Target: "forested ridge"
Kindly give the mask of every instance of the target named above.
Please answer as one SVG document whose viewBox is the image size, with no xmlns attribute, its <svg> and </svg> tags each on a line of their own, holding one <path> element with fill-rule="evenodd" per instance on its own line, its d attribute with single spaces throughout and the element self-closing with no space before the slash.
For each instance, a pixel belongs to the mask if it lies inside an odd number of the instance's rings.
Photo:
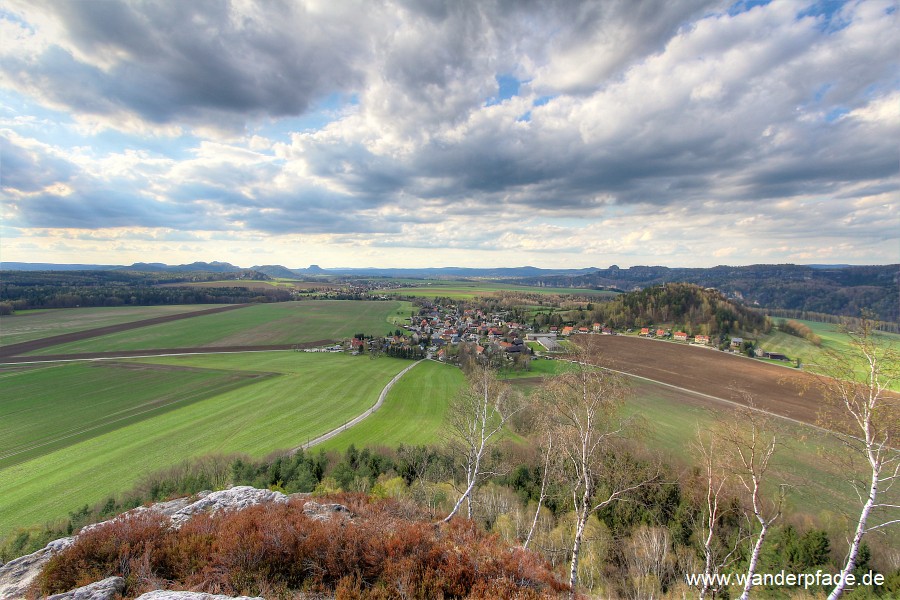
<svg viewBox="0 0 900 600">
<path fill-rule="evenodd" d="M 544 277 L 517 280 L 524 284 L 552 287 L 636 289 L 674 282 L 692 283 L 702 287 L 714 287 L 730 297 L 740 298 L 747 304 L 753 306 L 857 317 L 864 308 L 873 312 L 879 320 L 900 322 L 900 265 L 820 267 L 786 264 L 782 265 L 720 266 L 709 268 L 672 268 L 660 266 L 639 266 L 623 269 L 613 266 L 582 276 Z"/>
<path fill-rule="evenodd" d="M 680 330 L 690 335 L 705 335 L 736 334 L 742 332 L 767 332 L 772 326 L 763 315 L 725 297 L 721 292 L 685 283 L 669 283 L 623 294 L 611 302 L 595 304 L 592 316 L 596 322 L 607 324 L 616 328 L 646 327 L 660 325 L 670 326 L 673 330 Z"/>
<path fill-rule="evenodd" d="M 186 284 L 211 281 L 248 279 L 259 280 L 271 279 L 266 275 L 252 270 L 229 273 L 215 272 L 176 272 L 98 271 L 3 271 L 0 275 L 0 302 L 9 309 L 61 308 L 136 305 L 166 305 L 222 303 L 241 303 L 255 301 L 284 301 L 292 299 L 289 290 L 275 288 L 264 290 L 231 286 L 194 288 Z"/>
</svg>

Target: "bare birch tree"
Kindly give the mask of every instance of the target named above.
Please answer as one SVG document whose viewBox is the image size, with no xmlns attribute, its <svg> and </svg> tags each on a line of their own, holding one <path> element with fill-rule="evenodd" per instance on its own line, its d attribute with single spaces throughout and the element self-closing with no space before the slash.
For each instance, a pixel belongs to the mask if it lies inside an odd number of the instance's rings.
<svg viewBox="0 0 900 600">
<path fill-rule="evenodd" d="M 443 522 L 449 522 L 461 508 L 463 502 L 467 502 L 467 517 L 472 519 L 472 493 L 476 486 L 486 475 L 484 467 L 489 449 L 497 440 L 506 423 L 519 409 L 519 403 L 506 385 L 498 380 L 495 373 L 486 365 L 475 365 L 468 371 L 469 387 L 452 400 L 448 409 L 448 421 L 450 442 L 461 458 L 465 474 L 465 487 L 455 505 Z"/>
<path fill-rule="evenodd" d="M 867 314 L 857 321 L 844 327 L 850 339 L 847 351 L 831 352 L 820 366 L 820 384 L 831 405 L 837 408 L 839 416 L 826 423 L 841 443 L 847 457 L 862 458 L 868 475 L 862 479 L 851 479 L 861 505 L 840 580 L 827 597 L 834 600 L 841 596 L 846 586 L 846 576 L 855 568 L 863 538 L 867 533 L 900 523 L 900 502 L 886 498 L 900 476 L 900 453 L 897 436 L 900 432 L 900 396 L 890 390 L 900 374 L 900 352 L 875 330 L 875 324 Z"/>
<path fill-rule="evenodd" d="M 642 473 L 616 449 L 615 442 L 623 437 L 627 423 L 619 414 L 629 389 L 622 375 L 599 368 L 599 353 L 594 336 L 590 336 L 572 355 L 573 369 L 549 380 L 543 390 L 555 420 L 555 441 L 564 460 L 576 519 L 574 537 L 572 543 L 570 577 L 570 597 L 575 598 L 578 580 L 578 561 L 586 524 L 590 515 L 621 499 L 658 478 L 658 471 L 650 474 Z"/>
<path fill-rule="evenodd" d="M 721 530 L 722 522 L 733 508 L 728 501 L 728 493 L 731 476 L 719 436 L 699 429 L 692 449 L 699 463 L 701 480 L 703 485 L 702 513 L 697 527 L 699 544 L 703 557 L 703 576 L 699 589 L 699 599 L 704 600 L 710 593 L 714 596 L 721 591 L 722 585 L 717 576 L 727 567 L 736 560 L 742 536 L 740 534 L 733 539 L 732 543 L 724 544 Z"/>
<path fill-rule="evenodd" d="M 747 600 L 753 585 L 753 577 L 757 569 L 762 548 L 771 526 L 781 517 L 785 498 L 785 488 L 779 484 L 773 498 L 768 496 L 770 484 L 767 480 L 772 459 L 779 445 L 774 423 L 766 415 L 752 409 L 752 398 L 745 396 L 745 403 L 751 408 L 738 409 L 735 417 L 728 422 L 721 424 L 721 435 L 725 450 L 731 463 L 731 473 L 749 497 L 749 508 L 752 514 L 747 520 L 755 520 L 759 528 L 751 549 L 747 571 L 747 577 L 740 599 Z"/>
<path fill-rule="evenodd" d="M 537 526 L 542 506 L 547 496 L 547 484 L 552 471 L 552 465 L 556 456 L 553 446 L 553 431 L 549 427 L 546 433 L 547 441 L 547 445 L 541 448 L 544 455 L 544 461 L 541 487 L 534 515 L 530 529 L 523 544 L 523 548 L 527 549 L 532 539 Z"/>
</svg>

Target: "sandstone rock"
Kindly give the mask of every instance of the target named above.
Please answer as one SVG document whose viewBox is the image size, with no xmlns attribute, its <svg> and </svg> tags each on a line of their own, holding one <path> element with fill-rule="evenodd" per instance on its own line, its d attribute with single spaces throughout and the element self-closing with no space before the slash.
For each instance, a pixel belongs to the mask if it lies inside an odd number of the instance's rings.
<svg viewBox="0 0 900 600">
<path fill-rule="evenodd" d="M 205 512 L 216 512 L 220 510 L 241 510 L 253 505 L 265 503 L 288 503 L 288 497 L 280 492 L 254 488 L 250 486 L 237 486 L 226 490 L 209 493 L 171 515 L 174 527 L 179 527 L 193 515 Z"/>
<path fill-rule="evenodd" d="M 126 519 L 150 511 L 167 516 L 172 520 L 172 526 L 178 528 L 193 515 L 204 512 L 215 512 L 221 510 L 240 510 L 260 503 L 288 503 L 288 497 L 282 493 L 248 486 L 237 486 L 230 489 L 214 492 L 207 491 L 201 492 L 195 496 L 158 503 L 148 507 L 138 507 L 116 517 L 112 520 Z M 24 598 L 28 587 L 52 555 L 71 545 L 76 538 L 70 537 L 51 542 L 44 548 L 32 554 L 18 558 L 0 567 L 0 599 L 9 600 Z M 78 534 L 88 532 L 104 524 L 100 523 L 83 527 Z M 219 598 L 206 594 L 202 598 Z M 76 597 L 60 595 L 61 598 Z"/>
<path fill-rule="evenodd" d="M 312 501 L 307 501 L 304 506 L 304 514 L 311 519 L 322 521 L 330 519 L 334 515 L 338 515 L 343 518 L 352 518 L 353 514 L 348 508 L 343 505 L 334 503 L 330 504 L 322 504 Z"/>
<path fill-rule="evenodd" d="M 31 554 L 20 557 L 9 562 L 0 567 L 0 598 L 7 599 L 13 599 L 24 598 L 27 590 L 32 582 L 52 555 L 71 545 L 74 541 L 74 536 L 52 541 L 44 548 Z"/>
<path fill-rule="evenodd" d="M 125 589 L 125 580 L 120 577 L 110 577 L 100 581 L 63 593 L 51 596 L 46 600 L 112 600 Z"/>
</svg>

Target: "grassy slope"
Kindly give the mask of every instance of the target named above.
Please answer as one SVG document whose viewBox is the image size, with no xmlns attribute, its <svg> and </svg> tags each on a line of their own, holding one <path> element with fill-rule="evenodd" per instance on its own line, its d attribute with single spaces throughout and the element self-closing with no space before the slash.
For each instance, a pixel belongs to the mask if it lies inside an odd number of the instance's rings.
<svg viewBox="0 0 900 600">
<path fill-rule="evenodd" d="M 281 374 L 211 397 L 79 443 L 32 460 L 0 470 L 0 538 L 12 529 L 62 517 L 83 505 L 90 504 L 135 485 L 143 475 L 175 464 L 184 459 L 212 453 L 242 452 L 259 458 L 274 450 L 293 447 L 338 426 L 373 405 L 384 385 L 409 362 L 386 358 L 371 360 L 359 357 L 291 352 L 273 352 L 231 355 L 213 355 L 159 359 L 147 362 L 239 371 L 270 372 Z"/>
<path fill-rule="evenodd" d="M 141 366 L 133 363 L 60 363 L 38 367 L 14 367 L 0 368 L 0 382 L 5 390 L 0 402 L 0 421 L 4 432 L 0 439 L 0 469 L 28 460 L 130 424 L 249 383 L 256 378 L 255 374 L 212 370 L 161 369 L 134 368 Z"/>
<path fill-rule="evenodd" d="M 396 301 L 305 301 L 256 305 L 229 312 L 202 316 L 178 322 L 168 323 L 51 347 L 32 354 L 50 354 L 210 346 L 219 347 L 238 345 L 291 344 L 347 337 L 360 332 L 372 335 L 383 335 L 393 327 L 391 321 L 409 317 L 409 303 Z"/>
<path fill-rule="evenodd" d="M 69 333 L 174 314 L 184 313 L 214 308 L 223 305 L 205 304 L 199 305 L 152 306 L 128 307 L 53 309 L 33 311 L 0 317 L 0 346 L 4 346 Z"/>
<path fill-rule="evenodd" d="M 442 426 L 448 402 L 465 384 L 463 373 L 456 367 L 431 361 L 424 361 L 409 372 L 391 389 L 381 409 L 359 424 L 322 444 L 318 448 L 344 451 L 351 443 L 360 448 L 366 446 L 380 446 L 395 447 L 401 444 L 412 445 L 440 443 Z"/>
<path fill-rule="evenodd" d="M 833 521 L 840 511 L 853 511 L 857 504 L 855 495 L 842 476 L 844 467 L 827 458 L 838 454 L 839 446 L 834 440 L 815 428 L 778 420 L 784 446 L 780 449 L 776 461 L 775 472 L 780 480 L 793 486 L 787 495 L 791 509 L 821 516 L 824 522 Z M 689 464 L 693 461 L 689 449 L 695 438 L 698 427 L 715 429 L 717 419 L 730 419 L 734 413 L 732 408 L 724 405 L 713 411 L 690 393 L 677 391 L 651 382 L 632 380 L 634 392 L 626 406 L 626 414 L 641 416 L 646 428 L 640 439 L 650 450 L 658 452 L 669 465 Z M 533 361 L 532 366 L 541 365 L 531 376 L 551 376 L 569 365 L 562 361 Z M 519 372 L 504 375 L 512 381 L 530 375 Z"/>
<path fill-rule="evenodd" d="M 763 350 L 783 353 L 791 359 L 800 359 L 804 369 L 815 372 L 817 364 L 821 363 L 826 352 L 835 352 L 839 354 L 853 355 L 853 351 L 849 345 L 849 337 L 838 329 L 840 325 L 793 319 L 798 322 L 807 325 L 822 341 L 821 346 L 817 347 L 805 339 L 790 335 L 773 329 L 771 333 L 760 338 L 759 345 Z M 886 332 L 878 332 L 878 336 L 887 344 L 900 349 L 900 335 Z M 900 392 L 900 381 L 896 381 L 891 388 Z M 860 374 L 865 372 L 860 363 Z"/>
</svg>

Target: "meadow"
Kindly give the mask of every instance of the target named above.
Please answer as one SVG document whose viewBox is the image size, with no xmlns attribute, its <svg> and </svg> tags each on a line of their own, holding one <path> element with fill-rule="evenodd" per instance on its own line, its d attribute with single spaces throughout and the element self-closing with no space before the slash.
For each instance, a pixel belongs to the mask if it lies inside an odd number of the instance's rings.
<svg viewBox="0 0 900 600">
<path fill-rule="evenodd" d="M 170 410 L 246 385 L 269 375 L 256 373 L 221 370 L 158 367 L 130 362 L 98 362 L 56 363 L 35 366 L 14 366 L 0 367 L 0 383 L 4 390 L 4 399 L 0 404 L 0 420 L 3 424 L 4 435 L 0 439 L 0 469 L 35 458 L 133 423 L 152 418 Z"/>
<path fill-rule="evenodd" d="M 86 308 L 54 309 L 44 309 L 18 312 L 14 315 L 0 316 L 0 347 L 9 345 L 58 335 L 164 316 L 214 308 L 223 305 L 211 304 L 196 305 L 150 306 Z"/>
<path fill-rule="evenodd" d="M 57 345 L 30 353 L 36 355 L 198 347 L 216 347 L 299 344 L 324 340 L 335 340 L 349 337 L 357 333 L 382 336 L 409 316 L 413 306 L 408 302 L 388 301 L 316 300 L 252 305 L 229 312 L 202 316 L 171 323 L 152 325 L 138 329 Z"/>
<path fill-rule="evenodd" d="M 423 361 L 402 377 L 389 392 L 381 408 L 356 426 L 318 445 L 317 449 L 345 451 L 352 443 L 358 448 L 369 446 L 382 446 L 394 448 L 400 445 L 417 445 L 438 444 L 442 442 L 444 432 L 442 428 L 449 400 L 465 385 L 465 379 L 461 370 L 453 366 L 433 361 Z"/>
<path fill-rule="evenodd" d="M 787 519 L 803 520 L 813 516 L 821 526 L 843 533 L 847 515 L 858 515 L 859 501 L 847 478 L 847 456 L 844 448 L 835 438 L 819 428 L 772 417 L 767 427 L 778 434 L 779 444 L 770 475 L 770 482 L 787 485 Z M 723 423 L 733 422 L 740 417 L 733 407 L 724 403 L 717 406 L 708 399 L 684 390 L 679 390 L 657 383 L 630 378 L 631 392 L 623 410 L 623 416 L 633 419 L 636 436 L 644 448 L 658 456 L 665 463 L 686 473 L 696 461 L 691 449 L 697 438 L 698 430 L 709 431 L 720 430 Z M 529 372 L 510 372 L 503 375 L 509 382 L 530 396 L 542 379 L 572 368 L 569 363 L 557 360 L 540 360 L 531 362 L 533 369 Z M 886 538 L 888 544 L 900 544 L 900 532 L 891 531 Z M 861 463 L 856 465 L 865 478 L 865 470 Z"/>
<path fill-rule="evenodd" d="M 189 369 L 250 375 L 270 373 L 242 386 L 188 402 L 143 419 L 119 421 L 113 430 L 95 429 L 92 436 L 0 470 L 0 538 L 17 527 L 38 524 L 64 517 L 71 511 L 95 503 L 137 485 L 142 476 L 191 458 L 214 453 L 242 453 L 259 458 L 277 450 L 297 447 L 309 439 L 340 426 L 373 405 L 385 384 L 410 362 L 387 358 L 377 360 L 343 355 L 284 351 L 252 353 L 207 355 L 119 361 L 160 369 Z M 55 378 L 48 375 L 43 378 L 44 389 L 31 388 L 29 399 L 53 406 L 70 416 L 70 424 L 54 420 L 55 432 L 95 419 L 103 408 L 90 406 L 96 398 L 112 402 L 111 395 L 74 395 L 65 410 L 58 407 L 61 396 L 55 388 Z M 180 392 L 163 381 L 146 381 L 145 402 L 153 402 Z M 54 377 L 84 375 L 77 372 L 65 373 L 65 366 Z M 4 394 L 4 411 L 10 397 Z"/>
</svg>

